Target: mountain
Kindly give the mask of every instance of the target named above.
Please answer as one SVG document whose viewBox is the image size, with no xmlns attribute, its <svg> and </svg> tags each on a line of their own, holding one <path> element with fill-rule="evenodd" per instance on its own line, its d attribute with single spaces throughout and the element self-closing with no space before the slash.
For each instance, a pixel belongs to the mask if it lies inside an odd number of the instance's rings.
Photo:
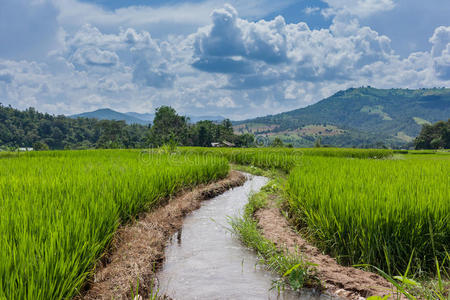
<svg viewBox="0 0 450 300">
<path fill-rule="evenodd" d="M 136 124 L 147 125 L 153 122 L 154 114 L 146 113 L 140 113 L 132 112 L 122 113 L 115 111 L 111 109 L 99 109 L 91 112 L 87 112 L 69 116 L 72 118 L 82 117 L 87 118 L 93 118 L 101 120 L 124 120 L 128 124 Z M 195 123 L 202 120 L 208 120 L 218 122 L 225 120 L 225 118 L 221 116 L 188 116 L 191 123 Z"/>
<path fill-rule="evenodd" d="M 210 116 L 207 115 L 203 116 L 187 116 L 190 118 L 190 122 L 192 123 L 196 123 L 203 120 L 207 120 L 215 122 L 220 122 L 226 119 L 225 117 L 221 116 Z"/>
<path fill-rule="evenodd" d="M 232 122 L 237 133 L 252 132 L 258 135 L 266 136 L 270 139 L 278 137 L 297 146 L 312 146 L 315 140 L 320 137 L 322 143 L 337 146 L 373 147 L 383 145 L 395 147 L 405 146 L 413 140 L 419 133 L 423 124 L 446 120 L 450 117 L 450 89 L 441 88 L 410 90 L 412 89 L 378 89 L 370 87 L 352 88 L 338 92 L 332 96 L 307 107 L 279 114 L 236 122 Z"/>
<path fill-rule="evenodd" d="M 124 114 L 137 118 L 141 120 L 146 121 L 151 123 L 152 122 L 154 118 L 154 114 L 146 113 L 144 113 L 128 112 Z"/>
<path fill-rule="evenodd" d="M 137 124 L 146 125 L 150 123 L 149 121 L 143 120 L 134 116 L 127 114 L 118 112 L 111 109 L 105 108 L 107 109 L 99 109 L 91 112 L 87 112 L 69 116 L 72 118 L 76 118 L 80 117 L 87 118 L 94 118 L 100 120 L 123 120 L 128 124 Z"/>
</svg>

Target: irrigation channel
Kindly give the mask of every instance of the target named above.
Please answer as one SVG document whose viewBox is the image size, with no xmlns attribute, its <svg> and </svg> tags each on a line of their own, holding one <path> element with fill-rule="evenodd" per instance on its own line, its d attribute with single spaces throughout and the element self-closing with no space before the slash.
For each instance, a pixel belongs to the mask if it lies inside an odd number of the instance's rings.
<svg viewBox="0 0 450 300">
<path fill-rule="evenodd" d="M 277 275 L 265 270 L 263 266 L 257 264 L 258 258 L 254 252 L 244 247 L 237 238 L 230 233 L 228 221 L 229 216 L 235 216 L 240 213 L 247 202 L 250 194 L 259 191 L 268 181 L 267 177 L 247 175 L 247 181 L 243 186 L 235 188 L 203 203 L 202 207 L 185 218 L 182 229 L 172 237 L 171 241 L 166 248 L 166 258 L 158 277 L 161 292 L 175 299 L 317 299 L 330 299 L 330 296 L 314 294 L 310 291 L 305 291 L 300 293 L 286 290 L 279 295 L 275 288 L 271 290 L 273 281 L 278 279 Z"/>
</svg>

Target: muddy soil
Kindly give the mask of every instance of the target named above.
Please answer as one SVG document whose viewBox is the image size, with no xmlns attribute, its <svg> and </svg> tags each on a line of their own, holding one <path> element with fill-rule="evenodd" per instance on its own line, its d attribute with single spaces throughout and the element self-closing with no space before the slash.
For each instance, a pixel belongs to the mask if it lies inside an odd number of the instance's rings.
<svg viewBox="0 0 450 300">
<path fill-rule="evenodd" d="M 130 299 L 131 289 L 139 280 L 139 294 L 144 295 L 148 294 L 154 283 L 155 278 L 154 273 L 160 268 L 164 258 L 164 249 L 171 236 L 179 230 L 182 226 L 184 216 L 200 207 L 202 201 L 223 193 L 229 189 L 244 184 L 246 179 L 244 175 L 235 171 L 231 171 L 228 177 L 211 184 L 199 186 L 190 191 L 186 191 L 167 201 L 167 204 L 140 217 L 138 221 L 131 225 L 123 227 L 116 234 L 109 253 L 105 256 L 88 285 L 86 291 L 76 298 L 81 299 Z"/>
<path fill-rule="evenodd" d="M 356 268 L 339 265 L 332 257 L 322 254 L 320 250 L 310 244 L 291 228 L 285 217 L 281 213 L 272 203 L 269 207 L 259 210 L 255 214 L 256 218 L 263 234 L 266 238 L 274 242 L 278 247 L 286 249 L 293 253 L 297 252 L 307 261 L 317 265 L 317 274 L 321 281 L 325 284 L 325 288 L 333 295 L 349 299 L 359 299 L 368 297 L 374 295 L 382 296 L 383 295 L 392 294 L 392 285 L 386 280 L 380 276 L 374 273 L 364 271 Z"/>
</svg>

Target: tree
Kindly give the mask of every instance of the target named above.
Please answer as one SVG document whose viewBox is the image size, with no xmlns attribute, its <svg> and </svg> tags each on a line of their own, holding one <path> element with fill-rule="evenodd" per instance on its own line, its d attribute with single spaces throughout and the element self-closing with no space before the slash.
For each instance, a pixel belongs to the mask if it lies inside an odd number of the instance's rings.
<svg viewBox="0 0 450 300">
<path fill-rule="evenodd" d="M 424 124 L 420 133 L 418 137 L 414 140 L 415 148 L 418 149 L 437 149 L 441 148 L 450 149 L 450 118 L 447 122 L 441 121 L 437 122 L 432 125 L 428 124 Z"/>
<path fill-rule="evenodd" d="M 125 139 L 124 134 L 124 129 L 126 125 L 125 121 L 119 121 L 101 120 L 98 125 L 101 130 L 101 134 L 99 139 L 97 142 L 97 148 L 109 148 L 113 149 L 118 148 L 123 148 Z"/>
<path fill-rule="evenodd" d="M 315 142 L 314 147 L 316 148 L 320 148 L 321 146 L 321 138 L 320 137 L 316 139 Z"/>
<path fill-rule="evenodd" d="M 271 144 L 271 147 L 283 147 L 284 145 L 283 141 L 278 137 L 276 137 Z"/>
<path fill-rule="evenodd" d="M 162 106 L 158 108 L 157 107 L 155 117 L 153 121 L 153 125 L 150 130 L 148 141 L 152 146 L 160 146 L 167 143 L 172 139 L 175 139 L 176 142 L 182 145 L 185 145 L 188 137 L 188 126 L 186 117 L 182 116 L 179 116 L 173 108 L 169 106 Z"/>
<path fill-rule="evenodd" d="M 243 133 L 245 134 L 238 135 L 236 136 L 235 141 L 236 146 L 241 147 L 249 147 L 254 145 L 255 138 L 253 134 L 247 133 Z"/>
<path fill-rule="evenodd" d="M 37 151 L 44 151 L 49 150 L 49 146 L 44 142 L 38 141 L 33 144 L 33 149 Z"/>
</svg>

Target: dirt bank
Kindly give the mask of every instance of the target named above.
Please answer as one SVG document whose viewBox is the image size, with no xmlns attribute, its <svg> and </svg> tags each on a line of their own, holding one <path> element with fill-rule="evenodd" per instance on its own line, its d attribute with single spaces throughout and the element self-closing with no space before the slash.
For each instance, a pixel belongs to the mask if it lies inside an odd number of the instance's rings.
<svg viewBox="0 0 450 300">
<path fill-rule="evenodd" d="M 346 267 L 338 264 L 334 259 L 327 255 L 322 254 L 317 248 L 311 245 L 290 227 L 288 222 L 284 216 L 280 213 L 280 210 L 272 205 L 272 206 L 257 211 L 255 216 L 264 236 L 280 247 L 286 248 L 291 252 L 299 251 L 305 260 L 317 265 L 317 275 L 330 293 L 343 298 L 352 299 L 356 299 L 365 298 L 374 295 L 380 295 L 391 294 L 392 288 L 391 284 L 379 275 L 351 267 Z"/>
<path fill-rule="evenodd" d="M 131 287 L 136 285 L 139 279 L 139 294 L 146 295 L 151 287 L 154 272 L 161 266 L 164 258 L 164 251 L 166 244 L 170 237 L 182 227 L 183 217 L 187 214 L 200 207 L 202 201 L 216 196 L 233 187 L 242 185 L 246 180 L 244 175 L 235 171 L 231 171 L 228 177 L 214 183 L 200 186 L 190 191 L 184 192 L 169 200 L 167 204 L 155 210 L 140 217 L 138 222 L 120 229 L 114 238 L 112 250 L 103 261 L 103 265 L 99 266 L 89 285 L 88 290 L 78 299 L 129 299 Z"/>
</svg>

